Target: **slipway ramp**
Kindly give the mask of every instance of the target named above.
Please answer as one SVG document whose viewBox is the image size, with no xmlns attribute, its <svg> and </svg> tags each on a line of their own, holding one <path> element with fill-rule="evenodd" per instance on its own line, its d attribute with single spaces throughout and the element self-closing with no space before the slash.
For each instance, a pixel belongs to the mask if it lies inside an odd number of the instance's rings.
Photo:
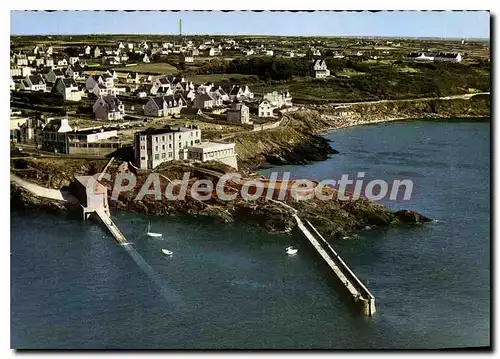
<svg viewBox="0 0 500 359">
<path fill-rule="evenodd" d="M 71 203 L 75 204 L 79 204 L 77 198 L 70 194 L 68 191 L 46 188 L 25 180 L 13 174 L 10 174 L 10 180 L 22 188 L 31 193 L 39 197 L 45 198 L 53 200 Z"/>
</svg>

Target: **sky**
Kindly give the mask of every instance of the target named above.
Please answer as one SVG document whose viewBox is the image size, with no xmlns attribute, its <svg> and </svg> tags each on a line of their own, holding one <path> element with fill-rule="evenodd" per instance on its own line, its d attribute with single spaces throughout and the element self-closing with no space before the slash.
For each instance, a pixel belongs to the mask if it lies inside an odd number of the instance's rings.
<svg viewBox="0 0 500 359">
<path fill-rule="evenodd" d="M 131 12 L 119 11 L 115 12 L 97 11 L 57 11 L 53 12 L 35 11 L 11 11 L 11 35 L 119 34 L 178 34 L 178 19 L 182 18 L 184 34 L 237 35 L 333 36 L 369 36 L 414 37 L 481 38 L 490 38 L 490 14 L 484 11 L 478 12 L 452 11 L 436 12 L 403 11 L 385 12 L 268 12 L 257 12 L 245 11 L 223 12 L 219 11 L 205 12 L 182 11 L 178 12 L 143 11 Z"/>
</svg>

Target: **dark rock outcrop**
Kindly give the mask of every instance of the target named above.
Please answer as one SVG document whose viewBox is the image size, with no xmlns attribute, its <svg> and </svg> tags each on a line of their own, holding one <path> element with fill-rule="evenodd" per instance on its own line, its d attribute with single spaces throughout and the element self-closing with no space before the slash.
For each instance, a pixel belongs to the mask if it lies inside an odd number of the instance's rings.
<svg viewBox="0 0 500 359">
<path fill-rule="evenodd" d="M 401 210 L 394 213 L 395 218 L 402 223 L 415 224 L 420 224 L 429 222 L 433 221 L 431 219 L 411 210 Z"/>
</svg>

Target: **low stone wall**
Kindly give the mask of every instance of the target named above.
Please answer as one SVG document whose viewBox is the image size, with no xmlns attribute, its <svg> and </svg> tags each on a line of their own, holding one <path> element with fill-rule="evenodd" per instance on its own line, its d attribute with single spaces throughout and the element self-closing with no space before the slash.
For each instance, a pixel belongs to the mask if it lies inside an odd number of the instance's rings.
<svg viewBox="0 0 500 359">
<path fill-rule="evenodd" d="M 253 126 L 253 130 L 254 132 L 261 131 L 265 130 L 272 129 L 279 127 L 282 121 L 281 119 L 280 121 L 272 122 L 261 124 L 254 124 Z"/>
</svg>

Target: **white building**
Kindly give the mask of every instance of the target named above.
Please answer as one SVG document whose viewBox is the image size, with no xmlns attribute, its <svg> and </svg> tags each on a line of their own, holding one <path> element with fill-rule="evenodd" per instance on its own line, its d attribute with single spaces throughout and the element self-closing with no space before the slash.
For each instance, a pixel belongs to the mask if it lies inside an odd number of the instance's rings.
<svg viewBox="0 0 500 359">
<path fill-rule="evenodd" d="M 191 126 L 187 127 L 169 127 L 157 129 L 151 128 L 144 131 L 135 133 L 134 138 L 134 150 L 135 164 L 142 169 L 153 169 L 162 163 L 169 161 L 186 159 L 187 155 L 187 149 L 200 143 L 201 141 L 201 131 L 198 126 Z"/>
<path fill-rule="evenodd" d="M 461 62 L 462 58 L 461 54 L 457 53 L 437 53 L 434 57 L 434 61 L 454 62 Z"/>
<path fill-rule="evenodd" d="M 210 161 L 217 161 L 228 165 L 236 169 L 238 169 L 236 154 L 235 149 L 235 143 L 219 142 L 212 141 L 214 142 L 203 142 L 193 146 L 187 147 L 187 159 L 203 162 Z"/>
<path fill-rule="evenodd" d="M 186 105 L 181 98 L 172 95 L 170 96 L 163 96 L 151 98 L 149 100 L 144 107 L 144 116 L 164 117 L 180 114 L 181 109 L 186 106 Z"/>
<path fill-rule="evenodd" d="M 289 107 L 293 106 L 292 103 L 292 97 L 288 91 L 284 92 L 280 92 L 274 91 L 271 93 L 266 93 L 263 97 L 263 99 L 269 101 L 271 105 L 277 108 L 280 108 L 284 106 Z"/>
<path fill-rule="evenodd" d="M 235 85 L 236 86 L 233 86 L 229 93 L 229 97 L 231 101 L 236 101 L 234 100 L 243 101 L 255 98 L 254 97 L 254 93 L 250 91 L 249 87 L 247 85 L 243 85 L 239 86 Z"/>
<path fill-rule="evenodd" d="M 314 59 L 312 68 L 313 76 L 313 77 L 318 78 L 325 78 L 330 76 L 330 71 L 327 67 L 325 60 L 315 60 Z"/>
<path fill-rule="evenodd" d="M 46 83 L 42 76 L 39 74 L 35 74 L 37 75 L 33 75 L 27 76 L 19 82 L 19 88 L 22 90 L 36 91 L 40 91 L 45 92 L 46 90 Z"/>
<path fill-rule="evenodd" d="M 274 112 L 275 109 L 277 109 L 277 107 L 272 105 L 268 100 L 264 100 L 259 104 L 258 111 L 258 117 L 275 117 Z"/>
<path fill-rule="evenodd" d="M 114 120 L 122 120 L 125 112 L 123 103 L 117 98 L 113 96 L 99 96 L 97 100 L 93 106 L 93 111 L 97 119 Z"/>
<path fill-rule="evenodd" d="M 407 55 L 408 59 L 418 61 L 434 61 L 434 56 L 430 55 L 432 56 L 425 55 L 425 53 L 411 53 Z"/>
<path fill-rule="evenodd" d="M 68 78 L 58 78 L 55 83 L 52 89 L 52 92 L 62 96 L 65 101 L 80 101 L 82 97 L 82 93 L 79 89 L 74 79 Z"/>
</svg>

